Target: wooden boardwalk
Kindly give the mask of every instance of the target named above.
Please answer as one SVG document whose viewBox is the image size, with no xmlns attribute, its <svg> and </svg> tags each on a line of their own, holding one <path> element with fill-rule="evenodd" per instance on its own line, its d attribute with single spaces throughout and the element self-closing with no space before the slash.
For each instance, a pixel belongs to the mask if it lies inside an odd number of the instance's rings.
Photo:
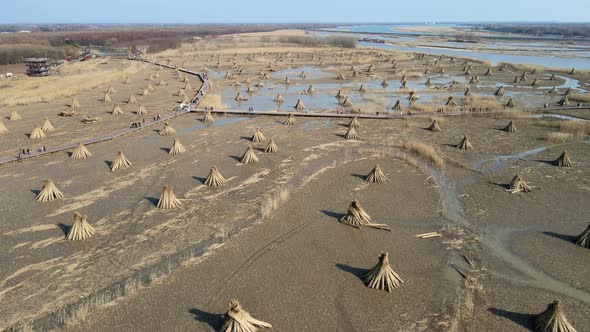
<svg viewBox="0 0 590 332">
<path fill-rule="evenodd" d="M 81 140 L 75 143 L 70 143 L 52 147 L 46 147 L 46 150 L 42 152 L 38 151 L 31 151 L 30 154 L 20 156 L 10 156 L 0 157 L 0 165 L 12 162 L 21 161 L 32 158 L 42 156 L 48 154 L 72 149 L 79 143 L 86 145 L 88 145 L 110 140 L 150 127 L 157 124 L 171 119 L 181 115 L 186 114 L 192 111 L 191 107 L 196 107 L 200 101 L 205 95 L 210 87 L 208 77 L 200 73 L 184 69 L 179 69 L 179 71 L 196 76 L 203 82 L 200 88 L 191 99 L 190 104 L 179 110 L 163 114 L 159 120 L 152 120 L 143 122 L 141 127 L 131 128 L 126 128 L 97 137 Z M 143 60 L 145 62 L 161 66 L 167 68 L 175 69 L 175 67 Z"/>
</svg>

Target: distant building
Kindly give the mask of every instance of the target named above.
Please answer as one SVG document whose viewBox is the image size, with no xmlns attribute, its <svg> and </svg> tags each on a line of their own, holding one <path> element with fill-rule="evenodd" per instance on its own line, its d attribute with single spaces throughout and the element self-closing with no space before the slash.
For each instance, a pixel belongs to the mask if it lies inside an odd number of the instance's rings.
<svg viewBox="0 0 590 332">
<path fill-rule="evenodd" d="M 29 76 L 36 77 L 48 76 L 50 67 L 47 63 L 49 58 L 25 58 L 25 64 L 27 68 L 25 73 Z"/>
</svg>

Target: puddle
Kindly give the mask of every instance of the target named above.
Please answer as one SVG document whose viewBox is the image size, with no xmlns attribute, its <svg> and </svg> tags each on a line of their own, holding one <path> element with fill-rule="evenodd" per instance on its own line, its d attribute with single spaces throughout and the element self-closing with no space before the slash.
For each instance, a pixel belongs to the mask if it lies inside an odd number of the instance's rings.
<svg viewBox="0 0 590 332">
<path fill-rule="evenodd" d="M 208 127 L 216 127 L 243 121 L 249 119 L 245 117 L 224 117 L 222 118 L 216 118 L 214 122 L 213 123 L 209 125 L 199 124 L 195 126 L 183 128 L 178 130 L 178 132 L 180 135 L 189 133 L 197 131 L 204 129 Z"/>
</svg>

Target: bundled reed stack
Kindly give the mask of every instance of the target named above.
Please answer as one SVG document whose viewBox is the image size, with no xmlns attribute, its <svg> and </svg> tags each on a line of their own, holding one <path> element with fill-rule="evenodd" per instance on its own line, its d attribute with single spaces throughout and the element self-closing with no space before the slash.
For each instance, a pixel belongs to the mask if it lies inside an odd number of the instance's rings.
<svg viewBox="0 0 590 332">
<path fill-rule="evenodd" d="M 265 153 L 269 153 L 274 154 L 278 152 L 278 148 L 273 139 L 271 138 L 269 141 L 268 145 L 265 147 L 264 151 Z"/>
<path fill-rule="evenodd" d="M 136 113 L 138 115 L 144 115 L 148 114 L 147 110 L 145 108 L 142 104 L 139 104 L 138 107 L 138 109 Z"/>
<path fill-rule="evenodd" d="M 293 114 L 289 114 L 287 119 L 283 124 L 286 126 L 293 126 L 296 122 L 296 120 Z"/>
<path fill-rule="evenodd" d="M 111 86 L 107 89 L 106 94 L 115 94 L 117 93 L 115 89 Z"/>
<path fill-rule="evenodd" d="M 306 91 L 306 94 L 311 95 L 315 93 L 315 87 L 314 89 L 313 85 L 310 85 Z"/>
<path fill-rule="evenodd" d="M 376 164 L 375 166 L 369 174 L 365 177 L 365 181 L 371 183 L 380 183 L 387 182 L 389 181 L 387 177 L 383 173 L 379 164 Z"/>
<path fill-rule="evenodd" d="M 142 96 L 146 96 L 150 95 L 150 94 L 149 90 L 144 88 L 141 94 Z"/>
<path fill-rule="evenodd" d="M 278 94 L 276 98 L 274 100 L 275 103 L 279 105 L 285 102 L 285 101 L 281 95 L 282 94 Z"/>
<path fill-rule="evenodd" d="M 72 152 L 71 156 L 69 156 L 73 159 L 80 160 L 85 159 L 91 156 L 93 155 L 89 152 L 89 151 L 82 143 L 78 143 L 77 145 Z"/>
<path fill-rule="evenodd" d="M 346 215 L 339 219 L 341 223 L 358 228 L 362 226 L 367 226 L 385 230 L 389 230 L 386 225 L 380 224 L 376 224 L 372 223 L 371 218 L 368 214 L 362 207 L 358 201 L 353 200 L 350 205 L 348 209 Z"/>
<path fill-rule="evenodd" d="M 431 80 L 430 76 L 424 84 L 425 86 L 430 87 L 432 83 Z"/>
<path fill-rule="evenodd" d="M 40 202 L 45 202 L 50 201 L 64 197 L 63 193 L 60 191 L 50 179 L 44 179 L 43 182 L 42 189 L 36 197 L 36 200 Z"/>
<path fill-rule="evenodd" d="M 564 96 L 568 96 L 572 94 L 572 92 L 571 88 L 567 88 L 563 94 Z"/>
<path fill-rule="evenodd" d="M 569 73 L 570 75 L 574 75 L 576 73 L 575 68 L 572 68 L 570 72 Z"/>
<path fill-rule="evenodd" d="M 167 84 L 164 80 L 160 79 L 158 83 L 159 86 L 166 86 Z"/>
<path fill-rule="evenodd" d="M 128 104 L 137 104 L 137 98 L 136 100 L 135 96 L 131 95 L 128 100 L 127 103 Z"/>
<path fill-rule="evenodd" d="M 362 86 L 360 86 L 358 91 L 361 92 L 366 92 L 366 89 L 363 82 L 361 85 Z"/>
<path fill-rule="evenodd" d="M 345 78 L 343 74 L 341 73 L 337 76 L 337 80 L 345 80 Z"/>
<path fill-rule="evenodd" d="M 170 126 L 167 122 L 165 122 L 163 128 L 159 131 L 159 135 L 162 136 L 168 136 L 176 134 L 176 130 Z"/>
<path fill-rule="evenodd" d="M 455 101 L 454 96 L 449 96 L 447 102 L 446 101 L 446 106 L 452 108 L 457 106 L 456 102 Z"/>
<path fill-rule="evenodd" d="M 186 95 L 185 91 L 183 89 L 179 89 L 176 94 L 177 96 L 181 97 L 185 97 Z"/>
<path fill-rule="evenodd" d="M 187 90 L 192 90 L 192 85 L 191 87 L 190 83 L 187 82 L 185 85 L 184 89 Z"/>
<path fill-rule="evenodd" d="M 460 143 L 457 146 L 457 148 L 464 150 L 469 150 L 473 148 L 472 144 L 469 141 L 467 137 L 468 136 L 464 136 Z"/>
<path fill-rule="evenodd" d="M 490 68 L 489 67 L 485 74 L 485 76 L 493 76 L 492 69 Z"/>
<path fill-rule="evenodd" d="M 272 325 L 254 318 L 247 312 L 243 309 L 237 300 L 232 300 L 229 305 L 229 309 L 225 316 L 225 321 L 220 331 L 223 332 L 254 332 L 258 330 L 258 328 L 272 328 Z"/>
<path fill-rule="evenodd" d="M 216 166 L 213 166 L 210 171 L 206 179 L 204 185 L 209 186 L 215 187 L 223 185 L 227 183 L 227 181 L 222 175 L 219 171 Z"/>
<path fill-rule="evenodd" d="M 247 88 L 246 93 L 251 95 L 252 94 L 256 93 L 256 89 L 254 89 L 254 88 L 250 86 L 250 87 Z"/>
<path fill-rule="evenodd" d="M 534 327 L 535 331 L 544 332 L 576 332 L 576 329 L 570 324 L 566 318 L 562 308 L 561 307 L 560 302 L 556 300 L 548 305 L 546 310 L 536 316 Z"/>
<path fill-rule="evenodd" d="M 354 116 L 348 124 L 348 127 L 351 128 L 360 128 L 360 124 L 357 116 Z"/>
<path fill-rule="evenodd" d="M 260 160 L 258 158 L 255 154 L 253 149 L 251 145 L 248 145 L 246 152 L 243 155 L 240 160 L 241 163 L 244 164 L 251 164 L 256 163 Z"/>
<path fill-rule="evenodd" d="M 41 130 L 46 133 L 48 132 L 52 132 L 56 130 L 55 129 L 51 123 L 48 118 L 45 118 Z"/>
<path fill-rule="evenodd" d="M 552 163 L 556 166 L 561 167 L 571 167 L 572 165 L 569 156 L 566 151 L 562 151 L 564 152 Z"/>
<path fill-rule="evenodd" d="M 556 80 L 556 77 L 554 73 L 552 73 L 549 79 L 549 80 L 554 81 Z"/>
<path fill-rule="evenodd" d="M 509 99 L 505 106 L 509 108 L 513 108 L 514 107 L 514 103 L 512 98 L 509 98 Z"/>
<path fill-rule="evenodd" d="M 111 114 L 116 115 L 122 114 L 124 113 L 123 111 L 118 104 L 115 104 L 111 113 Z"/>
<path fill-rule="evenodd" d="M 93 226 L 89 224 L 87 215 L 83 215 L 77 212 L 74 212 L 74 217 L 73 224 L 68 233 L 66 238 L 69 240 L 74 241 L 84 240 L 93 236 L 95 232 L 95 230 Z"/>
<path fill-rule="evenodd" d="M 151 84 L 149 83 L 147 83 L 145 88 L 144 89 L 150 92 L 151 92 L 155 90 Z"/>
<path fill-rule="evenodd" d="M 11 121 L 15 121 L 20 120 L 22 119 L 19 114 L 15 111 L 12 111 L 10 116 L 9 119 Z"/>
<path fill-rule="evenodd" d="M 175 138 L 172 146 L 169 152 L 170 155 L 178 155 L 184 153 L 186 150 L 184 146 L 183 146 L 178 138 Z"/>
<path fill-rule="evenodd" d="M 586 229 L 586 230 L 581 233 L 576 239 L 575 244 L 580 246 L 586 248 L 590 249 L 590 224 L 589 224 Z"/>
<path fill-rule="evenodd" d="M 353 105 L 353 104 L 349 97 L 347 95 L 344 99 L 344 100 L 341 104 L 342 106 L 347 107 L 352 107 Z"/>
<path fill-rule="evenodd" d="M 240 102 L 246 100 L 241 94 L 239 91 L 234 99 L 235 101 Z"/>
<path fill-rule="evenodd" d="M 124 169 L 130 167 L 132 164 L 124 155 L 121 151 L 118 151 L 114 160 L 111 166 L 111 172 L 112 172 L 119 169 Z"/>
<path fill-rule="evenodd" d="M 569 106 L 570 104 L 569 100 L 567 96 L 565 96 L 558 102 L 558 106 Z"/>
<path fill-rule="evenodd" d="M 266 139 L 261 129 L 257 127 L 251 139 L 253 141 L 251 142 L 257 143 L 262 142 Z"/>
<path fill-rule="evenodd" d="M 337 94 L 336 94 L 335 98 L 339 100 L 343 99 L 345 97 L 341 89 L 339 89 Z"/>
<path fill-rule="evenodd" d="M 403 110 L 403 104 L 400 102 L 402 101 L 398 99 L 394 105 L 392 109 L 392 110 L 401 111 Z"/>
<path fill-rule="evenodd" d="M 46 135 L 38 124 L 34 124 L 34 126 L 29 136 L 31 140 L 32 139 L 38 139 L 45 138 L 46 136 Z"/>
<path fill-rule="evenodd" d="M 112 102 L 111 98 L 110 97 L 109 93 L 105 93 L 103 100 L 103 102 Z"/>
<path fill-rule="evenodd" d="M 7 128 L 1 120 L 0 121 L 0 135 L 7 135 L 9 132 Z"/>
<path fill-rule="evenodd" d="M 418 98 L 418 97 L 415 91 L 410 91 L 408 98 L 409 101 L 412 102 L 416 101 Z"/>
<path fill-rule="evenodd" d="M 214 122 L 214 119 L 210 111 L 207 111 L 204 116 L 202 120 L 202 122 L 206 123 L 210 123 Z"/>
<path fill-rule="evenodd" d="M 529 185 L 524 181 L 519 173 L 517 173 L 512 180 L 508 186 L 508 191 L 512 193 L 524 192 L 527 193 L 531 191 L 531 189 Z"/>
<path fill-rule="evenodd" d="M 517 129 L 515 125 L 514 121 L 511 120 L 507 126 L 503 128 L 504 131 L 512 133 L 515 132 L 517 132 Z"/>
<path fill-rule="evenodd" d="M 390 292 L 395 288 L 399 287 L 403 282 L 401 278 L 391 267 L 389 261 L 389 257 L 388 253 L 381 253 L 378 257 L 378 263 L 363 276 L 363 280 L 367 287 L 379 290 L 384 290 Z"/>
<path fill-rule="evenodd" d="M 554 86 L 546 93 L 551 94 L 553 94 L 557 92 L 556 87 Z"/>
<path fill-rule="evenodd" d="M 170 209 L 178 207 L 181 205 L 179 200 L 176 197 L 171 186 L 165 185 L 162 190 L 160 198 L 157 204 L 157 208 L 162 209 Z"/>
<path fill-rule="evenodd" d="M 440 126 L 439 125 L 437 120 L 435 119 L 434 119 L 431 124 L 427 129 L 432 132 L 440 132 L 441 130 Z"/>
<path fill-rule="evenodd" d="M 503 96 L 505 93 L 503 86 L 500 86 L 496 91 L 494 94 L 496 95 L 494 96 Z"/>
<path fill-rule="evenodd" d="M 383 80 L 381 84 L 382 87 L 385 88 L 389 86 L 389 83 L 385 80 Z"/>
<path fill-rule="evenodd" d="M 293 107 L 297 110 L 300 111 L 305 109 L 306 108 L 305 104 L 300 100 L 302 99 L 298 99 L 298 100 L 295 106 Z"/>
<path fill-rule="evenodd" d="M 354 127 L 349 127 L 347 131 L 344 136 L 346 140 L 355 140 L 359 138 Z"/>
<path fill-rule="evenodd" d="M 400 89 L 407 89 L 407 82 L 405 81 L 403 82 L 402 82 L 399 88 Z"/>
<path fill-rule="evenodd" d="M 79 108 L 80 106 L 80 104 L 77 98 L 75 97 L 73 97 L 70 105 L 71 108 Z"/>
</svg>

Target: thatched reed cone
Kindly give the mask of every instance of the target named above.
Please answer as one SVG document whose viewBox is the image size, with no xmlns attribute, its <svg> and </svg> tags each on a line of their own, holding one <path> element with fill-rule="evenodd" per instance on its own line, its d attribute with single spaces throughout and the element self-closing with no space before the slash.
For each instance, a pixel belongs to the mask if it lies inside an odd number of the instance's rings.
<svg viewBox="0 0 590 332">
<path fill-rule="evenodd" d="M 112 110 L 111 114 L 115 115 L 124 114 L 123 110 L 122 110 L 118 104 L 115 104 Z"/>
<path fill-rule="evenodd" d="M 460 143 L 457 146 L 457 148 L 464 150 L 469 150 L 473 148 L 473 147 L 469 141 L 467 137 L 468 136 L 464 136 Z"/>
<path fill-rule="evenodd" d="M 569 156 L 566 151 L 562 151 L 564 152 L 552 163 L 556 166 L 563 167 L 571 167 L 572 165 Z"/>
<path fill-rule="evenodd" d="M 503 130 L 507 132 L 517 132 L 517 129 L 515 125 L 514 121 L 510 121 L 509 123 Z"/>
<path fill-rule="evenodd" d="M 282 94 L 278 94 L 276 98 L 275 97 L 274 102 L 277 104 L 281 104 L 285 102 L 285 101 L 281 95 Z"/>
<path fill-rule="evenodd" d="M 68 233 L 66 239 L 74 241 L 83 240 L 91 237 L 94 235 L 95 231 L 94 227 L 88 223 L 87 215 L 83 215 L 77 212 L 74 212 L 74 217 L 73 224 Z"/>
<path fill-rule="evenodd" d="M 45 202 L 50 201 L 64 197 L 63 193 L 60 191 L 50 179 L 44 179 L 42 189 L 36 197 L 36 200 L 40 202 Z"/>
<path fill-rule="evenodd" d="M 246 91 L 247 94 L 252 94 L 256 93 L 256 89 L 252 88 L 254 87 L 249 86 Z"/>
<path fill-rule="evenodd" d="M 558 106 L 569 106 L 571 103 L 570 104 L 569 100 L 567 96 L 565 96 L 558 102 Z"/>
<path fill-rule="evenodd" d="M 38 124 L 34 124 L 33 130 L 31 131 L 30 136 L 29 134 L 30 139 L 38 139 L 45 138 L 46 136 L 46 135 Z"/>
<path fill-rule="evenodd" d="M 299 110 L 304 110 L 306 107 L 302 101 L 300 100 L 302 99 L 298 99 L 298 100 L 295 106 L 294 107 L 296 110 L 301 111 Z"/>
<path fill-rule="evenodd" d="M 14 121 L 20 120 L 22 119 L 19 114 L 16 111 L 12 111 L 10 116 L 9 119 L 9 120 Z"/>
<path fill-rule="evenodd" d="M 577 245 L 590 249 L 590 223 L 585 230 L 581 234 L 577 236 L 575 243 Z"/>
<path fill-rule="evenodd" d="M 143 89 L 142 93 L 141 94 L 142 96 L 146 96 L 150 95 L 150 93 L 148 89 Z"/>
<path fill-rule="evenodd" d="M 177 96 L 182 97 L 186 96 L 185 91 L 183 89 L 179 89 L 177 93 L 176 94 Z"/>
<path fill-rule="evenodd" d="M 251 145 L 248 145 L 248 147 L 246 151 L 243 155 L 240 160 L 240 162 L 244 164 L 248 164 L 257 163 L 259 160 L 257 156 L 255 154 L 253 149 Z"/>
<path fill-rule="evenodd" d="M 165 185 L 162 190 L 162 192 L 159 200 L 157 204 L 157 208 L 164 209 L 170 209 L 178 207 L 181 205 L 179 200 L 176 197 L 171 186 Z"/>
<path fill-rule="evenodd" d="M 435 132 L 440 132 L 441 130 L 441 128 L 440 128 L 437 120 L 435 119 L 427 129 L 430 131 Z"/>
<path fill-rule="evenodd" d="M 78 143 L 77 145 L 72 152 L 71 156 L 69 156 L 73 159 L 80 160 L 85 159 L 91 156 L 93 155 L 89 152 L 89 151 L 82 143 Z"/>
<path fill-rule="evenodd" d="M 456 102 L 454 98 L 454 96 L 449 96 L 447 101 L 446 104 L 447 107 L 455 107 L 457 106 Z"/>
<path fill-rule="evenodd" d="M 431 86 L 432 82 L 431 78 L 429 77 L 425 83 L 424 85 L 427 86 Z"/>
<path fill-rule="evenodd" d="M 570 324 L 566 318 L 562 308 L 561 307 L 560 302 L 556 300 L 548 305 L 546 310 L 541 313 L 537 315 L 534 325 L 535 331 L 542 332 L 576 332 L 576 329 Z"/>
<path fill-rule="evenodd" d="M 145 107 L 141 104 L 139 104 L 138 107 L 138 109 L 136 113 L 138 115 L 144 115 L 148 114 L 148 113 Z"/>
<path fill-rule="evenodd" d="M 56 130 L 55 129 L 51 123 L 48 118 L 45 118 L 41 130 L 46 133 L 48 132 L 52 132 Z"/>
<path fill-rule="evenodd" d="M 163 128 L 157 133 L 162 136 L 168 136 L 176 134 L 176 130 L 170 126 L 167 122 L 165 122 Z"/>
<path fill-rule="evenodd" d="M 137 98 L 136 100 L 135 96 L 131 95 L 128 100 L 127 103 L 128 104 L 136 104 L 137 102 Z"/>
<path fill-rule="evenodd" d="M 529 185 L 524 181 L 519 173 L 517 173 L 512 180 L 508 186 L 508 191 L 512 193 L 524 192 L 527 193 L 531 191 L 531 189 Z"/>
<path fill-rule="evenodd" d="M 488 69 L 485 74 L 485 76 L 493 76 L 493 73 L 491 68 L 488 68 Z"/>
<path fill-rule="evenodd" d="M 385 88 L 389 86 L 389 83 L 385 80 L 383 80 L 381 84 L 382 87 Z"/>
<path fill-rule="evenodd" d="M 238 102 L 246 100 L 241 94 L 242 93 L 238 92 L 235 98 L 233 99 Z"/>
<path fill-rule="evenodd" d="M 184 153 L 186 150 L 187 149 L 183 146 L 178 138 L 175 138 L 172 146 L 169 152 L 170 155 L 176 155 Z"/>
<path fill-rule="evenodd" d="M 470 96 L 472 95 L 471 90 L 469 87 L 465 90 L 464 95 L 465 96 Z"/>
<path fill-rule="evenodd" d="M 264 152 L 267 153 L 271 153 L 273 154 L 278 152 L 278 147 L 272 138 L 269 141 L 268 145 L 265 147 Z"/>
<path fill-rule="evenodd" d="M 310 85 L 306 91 L 307 94 L 309 95 L 314 94 L 316 90 L 315 89 L 313 86 L 314 85 Z"/>
<path fill-rule="evenodd" d="M 206 123 L 210 123 L 214 122 L 214 119 L 210 111 L 207 111 L 202 120 L 202 122 Z"/>
<path fill-rule="evenodd" d="M 260 328 L 272 328 L 272 325 L 266 322 L 261 321 L 254 318 L 247 312 L 243 309 L 237 300 L 232 300 L 229 305 L 229 309 L 225 316 L 225 321 L 220 331 L 221 332 L 256 332 Z"/>
<path fill-rule="evenodd" d="M 70 105 L 71 108 L 79 108 L 80 106 L 80 104 L 77 98 L 75 97 L 73 97 Z"/>
<path fill-rule="evenodd" d="M 344 98 L 345 97 L 341 89 L 339 89 L 337 95 L 336 93 L 335 98 L 339 99 L 339 100 Z"/>
<path fill-rule="evenodd" d="M 145 88 L 145 90 L 148 90 L 150 92 L 154 91 L 154 90 L 153 86 L 149 83 L 148 83 Z"/>
<path fill-rule="evenodd" d="M 206 179 L 204 184 L 208 186 L 214 186 L 212 187 L 220 186 L 226 183 L 227 183 L 227 181 L 222 175 L 219 171 L 216 166 L 213 166 L 210 171 Z"/>
<path fill-rule="evenodd" d="M 296 120 L 293 114 L 289 114 L 287 119 L 283 124 L 286 126 L 293 126 L 296 122 Z"/>
<path fill-rule="evenodd" d="M 360 122 L 359 124 L 358 117 L 356 116 L 351 119 L 352 120 L 348 123 L 348 127 L 359 128 L 360 126 Z"/>
<path fill-rule="evenodd" d="M 191 87 L 190 83 L 187 82 L 185 85 L 184 89 L 187 90 L 192 90 L 192 85 Z"/>
<path fill-rule="evenodd" d="M 119 169 L 123 169 L 128 167 L 132 165 L 132 164 L 124 155 L 121 151 L 118 151 L 116 156 L 111 166 L 111 172 Z"/>
<path fill-rule="evenodd" d="M 505 106 L 511 108 L 515 107 L 514 106 L 514 102 L 512 98 L 509 98 L 509 99 Z"/>
<path fill-rule="evenodd" d="M 103 100 L 103 102 L 112 102 L 111 98 L 110 97 L 109 93 L 105 93 Z"/>
<path fill-rule="evenodd" d="M 353 226 L 358 228 L 358 227 L 372 223 L 371 222 L 371 218 L 368 213 L 364 210 L 358 201 L 353 200 L 350 205 L 348 209 L 346 214 L 340 220 L 340 222 Z"/>
<path fill-rule="evenodd" d="M 344 136 L 345 138 L 346 139 L 351 140 L 355 140 L 359 138 L 359 137 L 354 127 L 349 127 L 347 131 Z"/>
<path fill-rule="evenodd" d="M 403 110 L 403 103 L 402 105 L 401 100 L 398 99 L 392 108 L 392 110 L 401 111 Z"/>
<path fill-rule="evenodd" d="M 375 166 L 369 174 L 365 177 L 365 181 L 371 183 L 380 183 L 387 182 L 389 181 L 387 177 L 383 173 L 379 164 L 376 164 Z"/>
<path fill-rule="evenodd" d="M 349 97 L 347 95 L 344 99 L 344 100 L 341 104 L 342 106 L 347 107 L 352 107 L 353 105 L 353 104 Z"/>
<path fill-rule="evenodd" d="M 415 91 L 410 91 L 409 95 L 408 96 L 408 100 L 412 102 L 418 99 L 418 97 Z"/>
<path fill-rule="evenodd" d="M 266 139 L 261 129 L 257 127 L 251 139 L 253 141 L 251 142 L 259 143 L 257 142 L 262 142 Z"/>
<path fill-rule="evenodd" d="M 503 86 L 500 86 L 496 91 L 494 94 L 496 96 L 503 96 L 505 93 Z"/>
<path fill-rule="evenodd" d="M 364 84 L 364 83 L 360 85 L 362 86 L 360 86 L 358 91 L 361 92 L 366 92 L 366 89 Z"/>
<path fill-rule="evenodd" d="M 9 132 L 7 128 L 1 120 L 0 122 L 0 135 L 7 135 Z"/>
<path fill-rule="evenodd" d="M 106 93 L 109 94 L 115 94 L 117 93 L 115 89 L 111 86 L 107 89 Z"/>
<path fill-rule="evenodd" d="M 384 290 L 390 292 L 395 288 L 399 287 L 404 281 L 401 278 L 391 267 L 389 262 L 388 253 L 381 253 L 378 258 L 378 263 L 362 277 L 367 287 L 380 290 Z"/>
<path fill-rule="evenodd" d="M 158 85 L 161 86 L 165 86 L 168 84 L 163 80 L 159 80 Z"/>
</svg>

